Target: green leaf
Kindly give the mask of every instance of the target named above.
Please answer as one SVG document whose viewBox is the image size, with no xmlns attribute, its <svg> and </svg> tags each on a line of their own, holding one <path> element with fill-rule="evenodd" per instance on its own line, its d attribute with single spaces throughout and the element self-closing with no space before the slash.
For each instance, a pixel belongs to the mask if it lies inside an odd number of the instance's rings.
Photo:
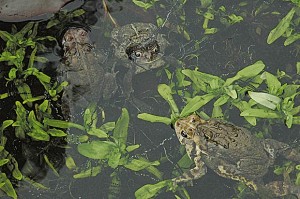
<svg viewBox="0 0 300 199">
<path fill-rule="evenodd" d="M 59 120 L 54 119 L 44 118 L 43 123 L 46 125 L 53 126 L 51 127 L 64 128 L 69 128 L 71 127 L 79 129 L 85 131 L 85 128 L 81 125 L 75 123 Z"/>
<path fill-rule="evenodd" d="M 152 7 L 156 1 L 159 1 L 157 0 L 153 0 L 149 2 L 151 3 L 146 3 L 142 1 L 138 0 L 132 0 L 133 3 L 138 6 L 142 8 L 147 10 L 148 9 Z"/>
<path fill-rule="evenodd" d="M 99 166 L 95 166 L 97 167 L 93 167 L 90 169 L 85 170 L 79 173 L 74 175 L 73 178 L 76 179 L 84 178 L 93 176 L 97 176 L 101 171 L 101 167 Z"/>
<path fill-rule="evenodd" d="M 297 34 L 294 34 L 290 36 L 285 40 L 284 45 L 285 46 L 287 46 L 291 44 L 297 40 L 299 40 L 300 38 L 300 33 L 295 33 Z"/>
<path fill-rule="evenodd" d="M 159 86 L 158 84 L 158 91 L 161 96 L 167 101 L 172 111 L 175 115 L 179 115 L 179 110 L 173 98 L 171 89 L 168 85 L 164 84 L 160 84 Z"/>
<path fill-rule="evenodd" d="M 296 72 L 299 76 L 300 74 L 300 62 L 297 62 L 296 65 Z"/>
<path fill-rule="evenodd" d="M 216 28 L 206 28 L 204 32 L 205 35 L 214 34 L 218 32 L 218 29 Z"/>
<path fill-rule="evenodd" d="M 126 147 L 126 151 L 129 152 L 131 152 L 139 148 L 141 146 L 138 144 L 134 145 L 131 145 Z"/>
<path fill-rule="evenodd" d="M 96 128 L 97 123 L 98 119 L 96 108 L 96 103 L 91 103 L 85 111 L 84 114 L 83 119 L 84 117 L 84 124 L 86 129 L 92 128 Z"/>
<path fill-rule="evenodd" d="M 149 184 L 145 185 L 137 190 L 135 193 L 135 195 L 136 199 L 149 199 L 155 197 L 161 190 L 163 188 L 169 185 L 169 183 L 172 183 L 171 180 L 165 180 L 155 184 Z"/>
<path fill-rule="evenodd" d="M 93 141 L 89 143 L 87 143 L 79 144 L 77 148 L 79 153 L 84 156 L 89 158 L 96 159 L 108 159 L 111 154 L 112 151 L 117 150 L 118 150 L 118 146 L 114 143 L 109 141 Z"/>
<path fill-rule="evenodd" d="M 48 100 L 44 100 L 42 104 L 39 105 L 39 110 L 44 113 L 46 112 L 49 106 L 49 101 Z"/>
<path fill-rule="evenodd" d="M 108 132 L 114 130 L 115 126 L 115 122 L 106 122 L 108 123 L 103 123 L 105 124 L 101 125 L 100 129 L 101 129 L 107 133 Z"/>
<path fill-rule="evenodd" d="M 150 166 L 158 166 L 160 164 L 159 161 L 149 162 L 148 160 L 142 159 L 133 159 L 129 160 L 129 162 L 123 165 L 126 168 L 130 169 L 134 171 L 139 171 L 146 168 Z"/>
<path fill-rule="evenodd" d="M 267 43 L 270 44 L 277 40 L 278 38 L 284 34 L 290 25 L 292 19 L 296 10 L 296 9 L 294 6 L 289 12 L 279 23 L 269 34 L 267 39 Z"/>
<path fill-rule="evenodd" d="M 40 96 L 29 98 L 23 101 L 23 104 L 30 103 L 41 100 L 45 98 L 45 96 L 41 95 L 43 96 Z"/>
<path fill-rule="evenodd" d="M 275 110 L 277 105 L 281 102 L 281 99 L 278 97 L 267 93 L 257 92 L 253 92 L 249 91 L 248 93 L 251 98 L 258 103 L 273 110 Z"/>
<path fill-rule="evenodd" d="M 22 99 L 25 100 L 32 98 L 31 90 L 29 86 L 25 83 L 21 83 L 15 86 L 17 86 L 17 89 Z M 30 107 L 32 106 L 32 103 L 30 102 L 25 103 Z"/>
<path fill-rule="evenodd" d="M 37 129 L 33 129 L 28 133 L 27 134 L 27 135 L 37 140 L 44 141 L 48 141 L 50 140 L 50 136 L 42 129 L 40 128 L 35 128 Z"/>
<path fill-rule="evenodd" d="M 5 129 L 14 123 L 14 121 L 12 120 L 5 120 L 5 122 L 4 120 L 0 129 L 2 133 L 4 130 Z"/>
<path fill-rule="evenodd" d="M 226 95 L 222 95 L 221 97 L 217 99 L 214 103 L 214 106 L 221 106 L 226 103 L 227 103 L 228 99 L 229 101 L 230 96 Z"/>
<path fill-rule="evenodd" d="M 8 163 L 9 161 L 9 159 L 0 159 L 0 167 Z"/>
<path fill-rule="evenodd" d="M 14 36 L 6 31 L 0 31 L 0 37 L 5 41 L 9 41 L 7 40 L 11 41 L 14 41 Z"/>
<path fill-rule="evenodd" d="M 46 163 L 53 172 L 57 177 L 60 177 L 59 173 L 57 172 L 55 168 L 46 155 L 43 155 L 44 159 Z"/>
<path fill-rule="evenodd" d="M 279 91 L 281 87 L 281 83 L 280 82 L 277 78 L 277 77 L 270 73 L 266 72 L 265 72 L 260 76 L 264 79 L 266 79 L 266 81 L 268 88 L 269 94 L 273 94 L 274 95 L 278 94 L 278 90 Z"/>
<path fill-rule="evenodd" d="M 69 170 L 75 170 L 77 167 L 75 162 L 73 158 L 72 157 L 68 155 L 68 157 L 67 155 L 65 162 L 66 160 L 66 165 Z"/>
<path fill-rule="evenodd" d="M 113 133 L 113 137 L 118 141 L 118 145 L 120 146 L 122 145 L 126 145 L 128 133 L 129 117 L 129 115 L 127 109 L 123 108 L 122 109 L 122 113 L 119 119 L 117 120 L 115 128 Z"/>
<path fill-rule="evenodd" d="M 58 129 L 52 128 L 54 129 L 50 129 L 46 132 L 49 134 L 54 137 L 63 137 L 68 135 L 63 131 Z"/>
<path fill-rule="evenodd" d="M 95 128 L 91 128 L 86 132 L 90 135 L 93 135 L 99 138 L 107 138 L 108 136 L 103 130 Z"/>
<path fill-rule="evenodd" d="M 210 84 L 212 81 L 217 82 L 218 86 L 219 87 L 220 87 L 224 84 L 224 80 L 223 80 L 217 76 L 212 75 L 205 73 L 200 72 L 195 70 L 185 69 L 186 70 L 182 70 L 182 73 L 190 78 L 193 82 L 195 84 L 201 88 L 202 91 L 207 92 L 207 89 L 205 87 L 201 87 L 199 86 L 203 85 L 203 82 Z"/>
<path fill-rule="evenodd" d="M 140 115 L 139 113 L 137 117 L 140 119 L 151 122 L 159 122 L 163 123 L 167 125 L 170 125 L 171 123 L 171 119 L 166 117 L 158 116 L 146 113 L 141 113 Z"/>
<path fill-rule="evenodd" d="M 116 150 L 112 151 L 108 159 L 108 164 L 111 168 L 115 169 L 119 164 L 120 158 L 121 158 L 121 154 L 119 150 L 118 149 L 114 149 Z"/>
<path fill-rule="evenodd" d="M 3 99 L 4 99 L 10 96 L 10 94 L 8 93 L 2 93 L 4 94 L 0 94 L 0 100 Z"/>
<path fill-rule="evenodd" d="M 211 93 L 209 93 L 202 96 L 196 96 L 190 100 L 189 101 L 183 109 L 181 113 L 180 112 L 180 117 L 184 117 L 187 116 L 196 111 L 206 104 L 215 97 L 215 95 Z"/>
<path fill-rule="evenodd" d="M 233 101 L 232 104 L 237 107 L 240 111 L 241 112 L 242 112 L 248 109 L 251 109 L 251 107 L 250 103 L 248 103 L 245 101 Z M 251 116 L 244 116 L 244 117 L 251 125 L 255 126 L 256 124 L 256 118 Z"/>
<path fill-rule="evenodd" d="M 23 179 L 24 181 L 30 184 L 34 187 L 38 189 L 49 190 L 51 189 L 47 187 L 42 184 L 37 182 L 33 180 L 28 177 L 24 176 Z"/>
<path fill-rule="evenodd" d="M 282 118 L 282 116 L 277 112 L 271 110 L 259 109 L 250 109 L 246 110 L 242 112 L 241 112 L 240 116 L 251 116 L 261 118 Z"/>
<path fill-rule="evenodd" d="M 16 78 L 16 72 L 19 70 L 16 68 L 11 68 L 8 75 L 10 81 L 11 80 L 12 80 Z"/>
<path fill-rule="evenodd" d="M 0 173 L 0 182 L 1 184 L 4 183 L 4 185 L 0 187 L 2 191 L 4 191 L 7 195 L 8 196 L 12 197 L 13 199 L 17 199 L 17 195 L 10 181 L 7 177 L 5 173 Z"/>
<path fill-rule="evenodd" d="M 244 78 L 249 78 L 254 77 L 260 73 L 265 67 L 265 65 L 262 61 L 258 61 L 252 65 L 250 65 L 239 71 L 234 77 L 230 78 L 227 79 L 224 85 L 224 86 L 228 86 L 230 85 L 235 81 Z"/>
<path fill-rule="evenodd" d="M 300 184 L 300 172 L 298 172 L 296 177 L 295 184 L 295 185 L 299 186 Z"/>
</svg>

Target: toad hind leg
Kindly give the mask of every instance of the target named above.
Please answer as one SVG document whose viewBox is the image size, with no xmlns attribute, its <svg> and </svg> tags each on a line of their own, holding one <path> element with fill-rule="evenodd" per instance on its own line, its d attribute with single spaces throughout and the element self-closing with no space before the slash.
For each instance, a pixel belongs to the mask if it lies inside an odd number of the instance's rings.
<svg viewBox="0 0 300 199">
<path fill-rule="evenodd" d="M 297 196 L 298 199 L 300 199 L 300 186 L 297 186 L 292 184 L 290 179 L 288 171 L 283 173 L 284 179 L 284 181 L 274 181 L 267 184 L 266 187 L 272 191 L 275 196 L 279 197 L 291 194 Z"/>
</svg>

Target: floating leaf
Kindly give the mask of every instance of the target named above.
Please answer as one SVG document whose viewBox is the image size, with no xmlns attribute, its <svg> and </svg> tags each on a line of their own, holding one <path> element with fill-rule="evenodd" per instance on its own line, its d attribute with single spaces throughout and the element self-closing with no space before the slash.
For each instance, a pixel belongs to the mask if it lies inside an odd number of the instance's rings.
<svg viewBox="0 0 300 199">
<path fill-rule="evenodd" d="M 39 128 L 39 130 L 37 127 L 36 129 L 32 129 L 28 134 L 27 132 L 27 135 L 37 140 L 44 141 L 49 141 L 50 139 L 50 137 L 43 129 Z"/>
<path fill-rule="evenodd" d="M 278 94 L 278 92 L 281 88 L 281 84 L 277 77 L 270 73 L 266 72 L 264 72 L 261 76 L 262 79 L 266 79 L 266 81 L 268 88 L 269 94 L 274 94 L 274 95 Z"/>
<path fill-rule="evenodd" d="M 267 39 L 267 43 L 270 44 L 277 40 L 278 38 L 284 34 L 290 25 L 292 19 L 296 10 L 296 9 L 294 6 L 289 12 L 279 23 L 269 34 Z"/>
<path fill-rule="evenodd" d="M 108 132 L 114 130 L 115 126 L 115 122 L 106 122 L 108 123 L 103 123 L 105 124 L 101 125 L 100 129 L 101 129 L 106 132 Z"/>
<path fill-rule="evenodd" d="M 158 116 L 146 113 L 141 113 L 143 114 L 138 114 L 137 118 L 138 117 L 140 119 L 151 122 L 159 122 L 163 123 L 167 125 L 170 125 L 171 123 L 171 119 L 166 117 Z"/>
<path fill-rule="evenodd" d="M 300 33 L 295 33 L 297 34 L 294 34 L 290 36 L 285 40 L 284 45 L 285 46 L 287 46 L 291 44 L 297 40 L 299 40 L 300 38 Z"/>
<path fill-rule="evenodd" d="M 158 84 L 158 91 L 159 93 L 168 103 L 169 104 L 172 111 L 175 115 L 179 115 L 179 110 L 173 98 L 171 89 L 168 85 L 164 84 L 160 84 L 159 86 Z"/>
<path fill-rule="evenodd" d="M 282 100 L 278 97 L 267 93 L 257 92 L 253 92 L 249 91 L 248 93 L 251 98 L 258 103 L 273 110 L 277 108 L 276 107 L 281 101 Z"/>
<path fill-rule="evenodd" d="M 265 64 L 261 61 L 257 61 L 257 62 L 253 64 L 246 67 L 238 72 L 234 77 L 230 78 L 227 79 L 224 85 L 224 86 L 228 86 L 230 85 L 235 81 L 244 78 L 249 78 L 254 77 L 260 73 L 265 67 Z"/>
<path fill-rule="evenodd" d="M 85 131 L 85 128 L 81 125 L 75 123 L 59 120 L 52 119 L 46 118 L 44 118 L 43 123 L 50 126 L 60 128 L 69 128 L 71 127 L 79 129 Z"/>
<path fill-rule="evenodd" d="M 0 159 L 0 166 L 2 166 L 8 163 L 9 161 L 9 159 Z"/>
<path fill-rule="evenodd" d="M 93 135 L 99 138 L 107 138 L 108 136 L 103 130 L 95 128 L 92 128 L 87 131 L 87 132 L 89 135 Z"/>
<path fill-rule="evenodd" d="M 240 113 L 240 116 L 251 116 L 261 118 L 282 118 L 282 116 L 277 112 L 271 110 L 259 109 L 249 109 L 247 110 L 246 110 Z"/>
<path fill-rule="evenodd" d="M 206 104 L 215 97 L 215 95 L 211 93 L 208 93 L 208 94 L 201 96 L 196 96 L 190 100 L 189 101 L 183 109 L 181 113 L 180 112 L 180 117 L 184 117 L 187 116 L 192 113 L 196 111 Z"/>
<path fill-rule="evenodd" d="M 134 145 L 131 145 L 126 147 L 126 151 L 129 152 L 131 152 L 139 148 L 141 146 L 138 144 Z"/>
<path fill-rule="evenodd" d="M 5 120 L 5 122 L 4 120 L 0 129 L 3 133 L 4 130 L 5 129 L 14 123 L 14 121 L 12 120 Z"/>
<path fill-rule="evenodd" d="M 66 165 L 68 169 L 73 170 L 77 168 L 77 167 L 74 160 L 71 156 L 67 156 L 65 162 L 66 160 Z"/>
<path fill-rule="evenodd" d="M 153 4 L 159 0 L 155 0 L 149 1 L 149 3 L 144 2 L 139 0 L 132 0 L 133 3 L 138 6 L 147 10 L 148 9 L 152 7 L 153 6 L 155 5 Z"/>
<path fill-rule="evenodd" d="M 52 128 L 54 129 L 50 129 L 46 132 L 48 133 L 52 136 L 57 137 L 63 137 L 68 135 L 63 131 L 58 129 Z"/>
<path fill-rule="evenodd" d="M 17 199 L 17 195 L 13 187 L 11 182 L 10 181 L 7 177 L 5 173 L 0 173 L 0 182 L 1 184 L 4 183 L 4 185 L 0 187 L 0 189 L 6 193 L 8 197 L 9 196 L 13 198 L 13 199 Z"/>
</svg>

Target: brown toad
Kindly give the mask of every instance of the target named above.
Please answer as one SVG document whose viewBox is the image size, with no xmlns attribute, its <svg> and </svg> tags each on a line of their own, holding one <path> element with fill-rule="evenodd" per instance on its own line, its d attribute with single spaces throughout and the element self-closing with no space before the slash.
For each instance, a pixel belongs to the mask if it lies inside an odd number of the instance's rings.
<svg viewBox="0 0 300 199">
<path fill-rule="evenodd" d="M 206 121 L 196 115 L 192 115 L 186 118 L 177 120 L 175 124 L 175 128 L 176 134 L 181 144 L 185 146 L 188 155 L 195 163 L 196 167 L 180 176 L 173 179 L 173 183 L 185 182 L 202 177 L 206 172 L 206 166 L 211 169 L 219 175 L 223 177 L 232 179 L 244 182 L 245 184 L 259 193 L 267 192 L 273 196 L 280 196 L 288 194 L 294 194 L 300 197 L 300 188 L 287 182 L 276 181 L 270 183 L 265 186 L 262 182 L 262 177 L 268 172 L 268 168 L 273 165 L 277 155 L 281 155 L 290 160 L 300 162 L 300 153 L 293 149 L 287 144 L 271 139 L 260 139 L 251 134 L 248 130 L 223 121 L 211 119 Z"/>
<path fill-rule="evenodd" d="M 64 53 L 64 60 L 62 65 L 58 69 L 61 81 L 66 81 L 70 84 L 65 89 L 62 98 L 62 102 L 63 112 L 68 113 L 76 105 L 83 106 L 90 102 L 97 102 L 100 98 L 109 99 L 117 91 L 116 74 L 112 71 L 106 71 L 104 64 L 106 57 L 103 52 L 96 51 L 89 37 L 87 29 L 74 27 L 68 29 L 64 34 L 62 42 Z"/>
<path fill-rule="evenodd" d="M 158 33 L 158 28 L 154 25 L 150 23 L 134 23 L 132 24 L 128 24 L 114 29 L 111 34 L 112 40 L 112 45 L 114 49 L 114 53 L 117 58 L 121 60 L 123 66 L 129 69 L 124 78 L 124 91 L 127 98 L 133 90 L 132 89 L 132 79 L 134 75 L 157 68 L 162 67 L 165 63 L 163 57 L 165 49 L 168 44 L 167 40 L 162 36 L 164 35 Z"/>
</svg>

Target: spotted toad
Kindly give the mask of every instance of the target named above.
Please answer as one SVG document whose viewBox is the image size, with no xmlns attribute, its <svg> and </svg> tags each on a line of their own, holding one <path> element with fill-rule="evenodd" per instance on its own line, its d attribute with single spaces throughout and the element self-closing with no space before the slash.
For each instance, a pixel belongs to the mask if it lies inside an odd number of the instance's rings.
<svg viewBox="0 0 300 199">
<path fill-rule="evenodd" d="M 259 193 L 269 191 L 272 197 L 290 194 L 294 194 L 300 197 L 300 188 L 287 182 L 276 181 L 265 185 L 262 182 L 262 177 L 268 172 L 268 168 L 273 165 L 277 155 L 281 155 L 290 160 L 300 162 L 300 153 L 286 144 L 272 139 L 260 139 L 252 135 L 248 130 L 223 121 L 211 119 L 206 121 L 196 115 L 192 115 L 176 121 L 175 126 L 176 134 L 181 144 L 185 146 L 188 155 L 195 163 L 195 168 L 172 180 L 175 184 L 188 181 L 202 177 L 207 172 L 207 167 L 211 169 L 219 175 L 223 177 L 244 182 L 245 184 Z"/>
</svg>

